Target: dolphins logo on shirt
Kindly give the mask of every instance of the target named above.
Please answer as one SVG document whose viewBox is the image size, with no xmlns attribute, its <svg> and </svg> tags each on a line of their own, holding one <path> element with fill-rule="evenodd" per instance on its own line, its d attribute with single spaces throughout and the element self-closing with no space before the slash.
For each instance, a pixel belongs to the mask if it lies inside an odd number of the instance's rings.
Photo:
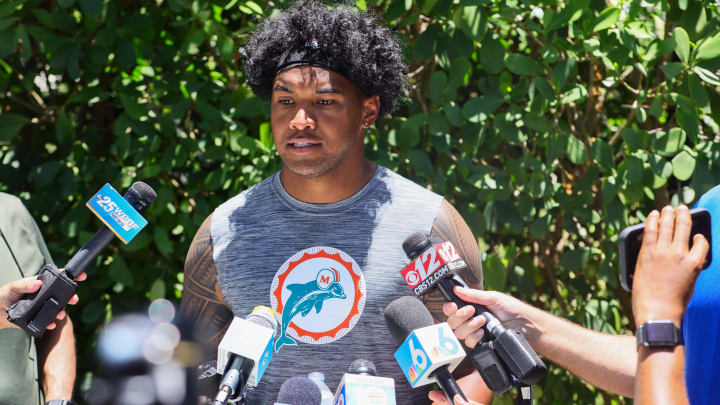
<svg viewBox="0 0 720 405">
<path fill-rule="evenodd" d="M 314 344 L 326 344 L 341 338 L 353 328 L 363 312 L 365 300 L 365 282 L 362 272 L 356 262 L 344 252 L 331 247 L 312 247 L 299 252 L 290 257 L 280 268 L 274 277 L 270 292 L 271 306 L 276 312 L 281 327 L 279 336 L 273 347 L 276 352 L 282 347 L 296 345 L 300 342 Z"/>
<path fill-rule="evenodd" d="M 291 294 L 285 305 L 284 313 L 288 313 L 286 317 L 283 313 L 282 318 L 281 336 L 275 343 L 275 352 L 285 344 L 296 345 L 296 341 L 286 336 L 286 331 L 290 322 L 296 315 L 307 316 L 313 308 L 319 314 L 325 301 L 332 298 L 346 299 L 344 290 L 340 283 L 337 270 L 324 268 L 318 274 L 316 279 L 304 284 L 292 284 L 287 286 Z"/>
</svg>

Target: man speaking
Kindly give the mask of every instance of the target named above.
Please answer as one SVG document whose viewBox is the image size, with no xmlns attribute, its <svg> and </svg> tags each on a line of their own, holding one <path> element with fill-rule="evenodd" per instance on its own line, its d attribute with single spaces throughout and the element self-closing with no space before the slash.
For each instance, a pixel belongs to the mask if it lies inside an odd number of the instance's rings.
<svg viewBox="0 0 720 405">
<path fill-rule="evenodd" d="M 246 46 L 246 72 L 248 84 L 257 95 L 270 99 L 273 142 L 282 161 L 282 170 L 224 203 L 209 216 L 195 235 L 186 260 L 181 314 L 207 333 L 211 349 L 216 347 L 233 315 L 244 318 L 257 305 L 270 306 L 280 319 L 272 359 L 259 385 L 248 394 L 250 403 L 272 404 L 283 381 L 313 371 L 324 371 L 327 385 L 334 390 L 348 364 L 359 357 L 374 361 L 380 375 L 394 378 L 398 404 L 427 403 L 427 389 L 411 390 L 392 355 L 397 347 L 385 326 L 382 311 L 392 300 L 411 293 L 398 271 L 408 263 L 401 246 L 404 239 L 413 232 L 431 233 L 456 245 L 469 265 L 463 276 L 473 286 L 482 287 L 482 275 L 476 240 L 456 210 L 440 196 L 367 159 L 364 154 L 364 133 L 379 117 L 391 112 L 405 92 L 407 70 L 399 47 L 389 29 L 379 24 L 376 16 L 345 6 L 329 7 L 315 1 L 298 3 L 261 24 Z M 467 397 L 487 403 L 489 394 L 477 373 L 460 381 Z M 437 321 L 445 318 L 439 294 L 424 299 Z"/>
</svg>

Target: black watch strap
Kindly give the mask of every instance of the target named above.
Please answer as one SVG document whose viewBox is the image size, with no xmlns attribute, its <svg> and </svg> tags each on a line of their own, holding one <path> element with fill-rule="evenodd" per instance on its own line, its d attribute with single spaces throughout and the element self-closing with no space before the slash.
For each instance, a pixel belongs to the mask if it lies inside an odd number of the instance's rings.
<svg viewBox="0 0 720 405">
<path fill-rule="evenodd" d="M 637 342 L 638 346 L 653 347 L 673 347 L 684 344 L 682 332 L 672 320 L 651 320 L 644 323 L 637 328 L 636 333 Z"/>
</svg>

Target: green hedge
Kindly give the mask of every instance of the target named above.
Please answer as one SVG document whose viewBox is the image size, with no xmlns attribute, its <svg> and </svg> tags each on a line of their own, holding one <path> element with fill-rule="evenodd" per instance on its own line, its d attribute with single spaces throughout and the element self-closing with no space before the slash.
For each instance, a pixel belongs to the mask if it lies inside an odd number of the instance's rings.
<svg viewBox="0 0 720 405">
<path fill-rule="evenodd" d="M 408 100 L 393 116 L 381 119 L 367 137 L 366 152 L 373 159 L 447 197 L 460 210 L 480 240 L 487 288 L 505 291 L 587 327 L 611 333 L 627 333 L 632 326 L 629 296 L 618 288 L 616 243 L 619 231 L 663 204 L 691 203 L 720 180 L 720 96 L 720 12 L 711 1 L 487 0 L 356 0 L 358 7 L 376 9 L 397 33 L 411 62 L 411 89 Z M 91 279 L 80 286 L 81 303 L 71 311 L 79 341 L 79 385 L 86 387 L 96 366 L 91 356 L 97 329 L 114 314 L 136 308 L 154 297 L 180 298 L 184 257 L 196 229 L 215 206 L 280 168 L 270 133 L 268 104 L 253 96 L 243 81 L 240 48 L 259 19 L 286 4 L 247 0 L 55 0 L 4 0 L 0 5 L 0 190 L 21 196 L 39 223 L 55 260 L 61 265 L 100 225 L 83 205 L 106 181 L 123 191 L 135 180 L 146 181 L 158 191 L 158 200 L 146 215 L 151 225 L 126 247 L 114 242 L 88 271 Z M 603 393 L 554 366 L 538 387 L 539 404 L 624 403 L 624 399 Z M 495 402 L 511 403 L 508 394 Z"/>
</svg>

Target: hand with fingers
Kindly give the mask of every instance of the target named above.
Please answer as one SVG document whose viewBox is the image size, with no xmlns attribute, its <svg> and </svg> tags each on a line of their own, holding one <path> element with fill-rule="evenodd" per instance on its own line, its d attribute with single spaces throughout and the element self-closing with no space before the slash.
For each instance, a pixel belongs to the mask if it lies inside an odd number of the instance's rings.
<svg viewBox="0 0 720 405">
<path fill-rule="evenodd" d="M 693 247 L 689 248 L 690 235 L 692 223 L 688 208 L 683 204 L 675 210 L 669 206 L 664 207 L 661 214 L 656 211 L 651 212 L 647 218 L 641 247 L 635 271 L 632 295 L 632 303 L 636 324 L 639 325 L 650 319 L 671 319 L 679 325 L 693 291 L 693 287 L 701 269 L 709 248 L 709 243 L 700 233 L 693 236 Z"/>
<path fill-rule="evenodd" d="M 514 329 L 524 334 L 529 340 L 536 329 L 528 317 L 529 312 L 533 310 L 531 306 L 511 296 L 495 291 L 486 291 L 459 287 L 455 287 L 454 291 L 459 297 L 468 302 L 480 304 L 488 308 L 506 328 Z M 485 316 L 475 315 L 473 307 L 468 305 L 458 309 L 456 304 L 452 302 L 444 303 L 443 310 L 444 314 L 448 316 L 447 321 L 459 339 L 462 339 L 469 348 L 474 348 L 482 338 L 484 333 L 482 329 L 486 322 Z"/>
<path fill-rule="evenodd" d="M 7 315 L 6 308 L 20 299 L 24 294 L 33 293 L 39 290 L 42 285 L 42 281 L 37 279 L 37 276 L 32 276 L 14 281 L 6 284 L 0 287 L 0 321 L 0 329 L 5 328 L 17 328 L 17 326 L 7 321 Z M 74 305 L 79 301 L 79 297 L 75 293 L 67 304 Z M 56 317 L 57 321 L 65 318 L 66 314 L 65 310 L 61 310 Z M 75 280 L 82 281 L 86 279 L 87 275 L 83 271 Z M 46 329 L 54 329 L 56 326 L 55 322 L 51 322 Z"/>
<path fill-rule="evenodd" d="M 659 213 L 653 210 L 647 218 L 641 247 L 635 270 L 632 295 L 633 314 L 639 330 L 669 321 L 679 328 L 685 311 L 709 248 L 709 242 L 700 234 L 694 235 L 692 248 L 689 247 L 692 222 L 687 206 L 681 205 L 675 210 L 668 205 Z M 636 404 L 689 404 L 685 382 L 685 351 L 681 339 L 671 338 L 663 333 L 655 332 L 654 344 L 650 344 L 650 331 L 639 334 L 638 359 L 634 392 Z"/>
</svg>

